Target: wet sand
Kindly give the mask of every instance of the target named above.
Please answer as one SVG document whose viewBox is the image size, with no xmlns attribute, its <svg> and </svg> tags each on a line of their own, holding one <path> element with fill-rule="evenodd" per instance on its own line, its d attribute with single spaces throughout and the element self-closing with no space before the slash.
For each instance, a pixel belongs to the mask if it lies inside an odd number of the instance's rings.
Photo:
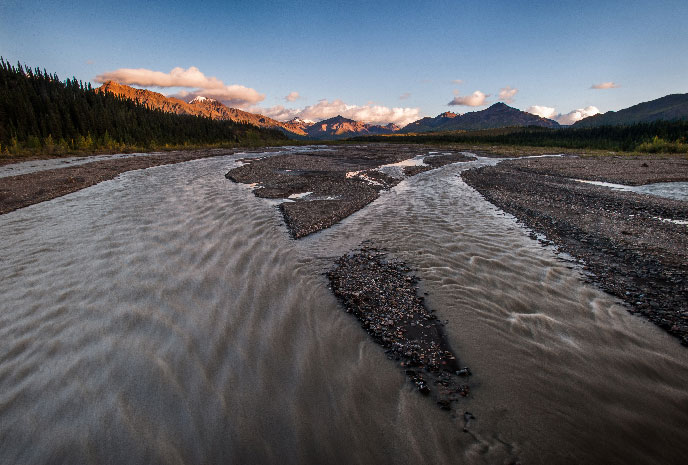
<svg viewBox="0 0 688 465">
<path fill-rule="evenodd" d="M 494 166 L 463 172 L 462 178 L 496 206 L 513 215 L 537 234 L 543 242 L 555 244 L 558 248 L 581 262 L 589 277 L 606 291 L 627 303 L 629 311 L 642 315 L 688 345 L 688 227 L 668 220 L 688 220 L 688 202 L 620 191 L 575 181 L 581 179 L 635 185 L 660 182 L 688 180 L 688 159 L 631 158 L 590 158 L 562 157 L 525 159 L 506 161 Z"/>
</svg>

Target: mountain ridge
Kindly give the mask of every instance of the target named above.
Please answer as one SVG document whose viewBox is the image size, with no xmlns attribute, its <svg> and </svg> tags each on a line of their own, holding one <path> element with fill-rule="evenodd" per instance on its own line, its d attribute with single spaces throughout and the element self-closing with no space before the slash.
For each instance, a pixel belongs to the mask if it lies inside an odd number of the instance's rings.
<svg viewBox="0 0 688 465">
<path fill-rule="evenodd" d="M 307 131 L 310 137 L 318 139 L 323 139 L 332 138 L 337 139 L 357 136 L 390 134 L 397 132 L 399 128 L 395 124 L 391 123 L 385 126 L 361 122 L 346 118 L 338 114 L 337 116 L 317 122 L 308 127 Z"/>
<path fill-rule="evenodd" d="M 426 117 L 409 124 L 402 128 L 399 132 L 404 133 L 435 132 L 446 131 L 491 129 L 518 126 L 535 126 L 553 128 L 561 127 L 556 121 L 540 117 L 509 106 L 500 101 L 483 110 L 465 113 L 461 115 L 451 112 L 445 112 L 435 117 Z"/>
<path fill-rule="evenodd" d="M 642 102 L 627 108 L 616 111 L 610 111 L 585 118 L 571 125 L 578 128 L 602 126 L 609 125 L 624 125 L 640 123 L 648 123 L 663 120 L 667 121 L 688 119 L 688 93 L 686 94 L 671 94 L 646 102 Z"/>
<path fill-rule="evenodd" d="M 153 91 L 135 88 L 112 81 L 107 81 L 96 90 L 100 92 L 108 92 L 143 104 L 150 108 L 178 114 L 183 114 L 206 117 L 219 120 L 228 120 L 240 123 L 246 123 L 265 128 L 279 129 L 288 134 L 299 136 L 307 136 L 306 132 L 297 125 L 281 122 L 260 114 L 256 114 L 233 108 L 228 107 L 214 99 L 196 97 L 190 103 L 174 97 L 169 97 Z"/>
</svg>

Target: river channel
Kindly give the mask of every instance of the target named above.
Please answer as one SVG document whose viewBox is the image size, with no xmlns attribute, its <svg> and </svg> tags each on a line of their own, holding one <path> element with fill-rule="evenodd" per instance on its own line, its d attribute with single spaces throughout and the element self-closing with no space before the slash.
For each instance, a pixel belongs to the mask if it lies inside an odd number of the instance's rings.
<svg viewBox="0 0 688 465">
<path fill-rule="evenodd" d="M 583 281 L 579 268 L 529 237 L 528 231 L 484 199 L 460 179 L 461 170 L 497 160 L 456 163 L 406 179 L 371 204 L 331 228 L 297 241 L 290 239 L 274 201 L 256 198 L 247 186 L 228 181 L 224 176 L 245 155 L 239 154 L 129 172 L 89 188 L 0 216 L 0 463 L 180 463 L 342 463 L 449 464 L 680 463 L 688 456 L 688 351 L 651 323 L 628 313 L 618 301 Z M 415 391 L 404 375 L 335 300 L 323 275 L 338 257 L 365 241 L 384 248 L 414 269 L 428 305 L 446 323 L 446 332 L 461 364 L 471 367 L 470 392 L 454 417 Z M 464 433 L 463 411 L 476 416 Z"/>
</svg>

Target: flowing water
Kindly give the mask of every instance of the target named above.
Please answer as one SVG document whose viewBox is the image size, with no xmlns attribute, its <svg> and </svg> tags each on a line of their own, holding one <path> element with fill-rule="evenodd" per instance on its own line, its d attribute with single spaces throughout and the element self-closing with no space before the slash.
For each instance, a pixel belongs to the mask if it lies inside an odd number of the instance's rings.
<svg viewBox="0 0 688 465">
<path fill-rule="evenodd" d="M 580 182 L 606 187 L 617 190 L 633 192 L 641 194 L 645 194 L 672 199 L 688 201 L 688 182 L 670 182 L 654 183 L 636 186 L 627 185 L 596 181 L 583 180 L 577 179 Z"/>
<path fill-rule="evenodd" d="M 79 192 L 0 216 L 0 463 L 320 463 L 508 463 L 517 456 L 523 464 L 584 463 L 682 463 L 688 453 L 688 351 L 650 323 L 629 314 L 617 301 L 583 282 L 576 267 L 535 242 L 514 220 L 486 202 L 457 176 L 463 168 L 494 162 L 486 160 L 451 165 L 409 178 L 333 228 L 297 241 L 290 240 L 274 203 L 254 197 L 248 187 L 228 182 L 223 176 L 244 154 L 133 171 Z M 413 390 L 405 376 L 334 299 L 322 274 L 340 254 L 370 239 L 417 270 L 428 306 L 447 322 L 447 334 L 462 363 L 472 368 L 471 393 L 459 407 L 477 416 L 465 434 L 461 414 L 456 419 Z"/>
<path fill-rule="evenodd" d="M 0 166 L 0 178 L 27 174 L 46 170 L 63 168 L 71 166 L 76 166 L 99 161 L 118 159 L 150 155 L 150 153 L 126 153 L 124 154 L 114 154 L 91 156 L 86 157 L 82 156 L 64 157 L 52 159 L 32 160 Z"/>
</svg>

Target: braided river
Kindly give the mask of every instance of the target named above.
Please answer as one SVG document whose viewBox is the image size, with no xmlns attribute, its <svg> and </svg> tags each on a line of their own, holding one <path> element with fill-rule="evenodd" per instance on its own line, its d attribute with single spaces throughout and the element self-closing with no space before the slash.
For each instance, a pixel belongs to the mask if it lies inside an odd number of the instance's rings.
<svg viewBox="0 0 688 465">
<path fill-rule="evenodd" d="M 207 463 L 420 464 L 682 463 L 688 455 L 688 350 L 652 324 L 631 314 L 615 299 L 585 282 L 580 267 L 529 237 L 529 231 L 489 203 L 460 179 L 461 170 L 498 161 L 487 159 L 449 165 L 404 180 L 373 203 L 329 229 L 296 241 L 290 238 L 274 201 L 256 198 L 248 186 L 229 182 L 224 176 L 246 153 L 132 171 L 84 190 L 0 216 L 0 463 L 189 464 Z M 415 391 L 402 372 L 339 305 L 323 275 L 338 257 L 365 242 L 384 248 L 415 270 L 428 307 L 438 314 L 461 364 L 471 367 L 470 392 L 452 416 Z M 476 416 L 464 433 L 464 410 Z"/>
</svg>

